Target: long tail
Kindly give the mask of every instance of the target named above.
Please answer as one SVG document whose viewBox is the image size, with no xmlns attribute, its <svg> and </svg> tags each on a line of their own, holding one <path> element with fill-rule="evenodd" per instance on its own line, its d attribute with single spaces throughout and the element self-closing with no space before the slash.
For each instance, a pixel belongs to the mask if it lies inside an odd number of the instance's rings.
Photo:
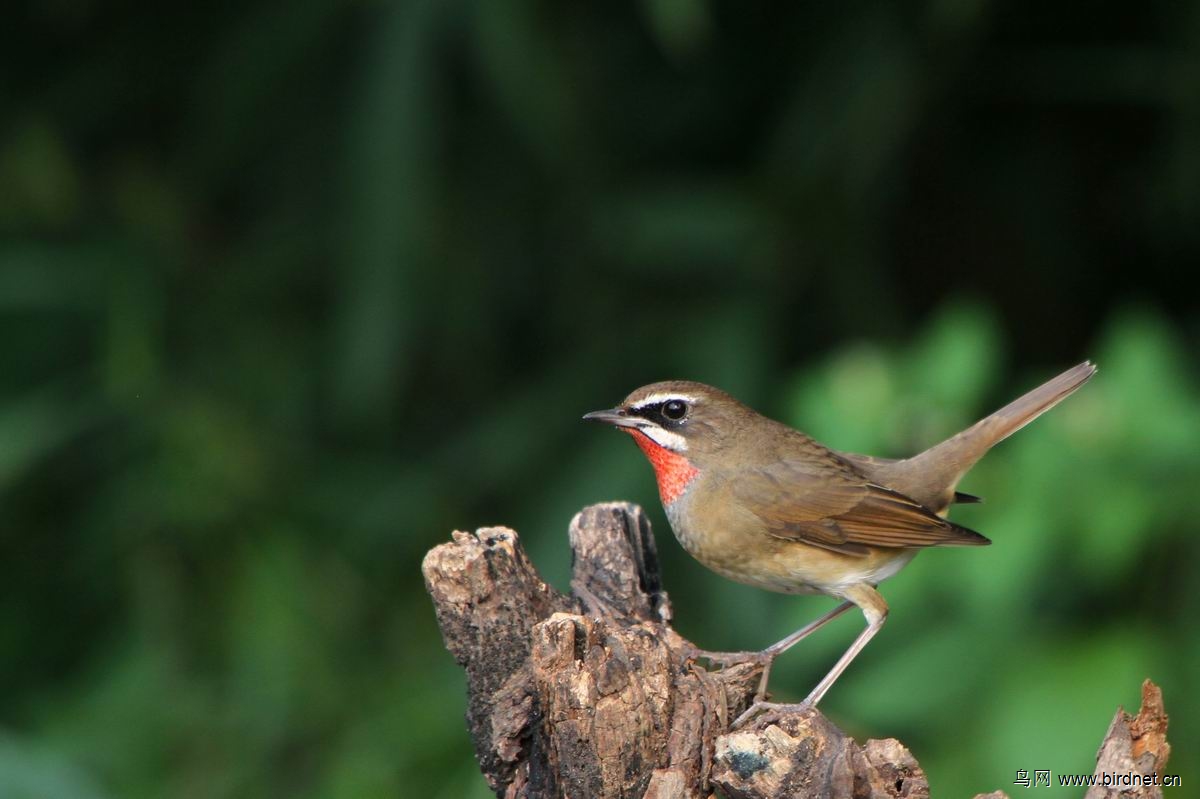
<svg viewBox="0 0 1200 799">
<path fill-rule="evenodd" d="M 969 428 L 916 456 L 896 463 L 892 468 L 888 485 L 940 512 L 953 500 L 955 486 L 964 474 L 993 446 L 1019 430 L 1056 405 L 1087 382 L 1097 370 L 1090 361 L 1085 361 L 1030 391 Z"/>
</svg>

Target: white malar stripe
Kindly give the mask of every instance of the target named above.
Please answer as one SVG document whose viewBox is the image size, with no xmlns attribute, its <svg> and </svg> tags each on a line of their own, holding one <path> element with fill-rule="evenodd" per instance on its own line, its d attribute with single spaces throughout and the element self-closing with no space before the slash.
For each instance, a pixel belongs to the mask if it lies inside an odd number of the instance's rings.
<svg viewBox="0 0 1200 799">
<path fill-rule="evenodd" d="M 683 452 L 687 450 L 687 441 L 682 435 L 664 429 L 658 425 L 646 424 L 638 427 L 641 432 L 661 446 L 675 452 Z"/>
<path fill-rule="evenodd" d="M 696 400 L 695 396 L 675 393 L 657 393 L 648 396 L 638 401 L 631 409 L 637 410 L 671 400 L 680 400 L 689 404 L 695 404 Z"/>
</svg>

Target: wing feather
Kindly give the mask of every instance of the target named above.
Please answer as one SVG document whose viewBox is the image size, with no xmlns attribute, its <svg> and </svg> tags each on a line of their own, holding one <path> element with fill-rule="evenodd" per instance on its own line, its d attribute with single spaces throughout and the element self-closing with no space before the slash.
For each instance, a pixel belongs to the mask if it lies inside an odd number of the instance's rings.
<svg viewBox="0 0 1200 799">
<path fill-rule="evenodd" d="M 732 488 L 735 497 L 765 523 L 769 534 L 853 555 L 866 554 L 866 547 L 892 547 L 901 548 L 955 545 L 984 545 L 990 543 L 984 536 L 946 520 L 914 500 L 889 488 L 872 482 L 847 462 L 831 454 L 829 459 L 777 462 L 755 471 L 751 478 L 736 481 Z"/>
</svg>

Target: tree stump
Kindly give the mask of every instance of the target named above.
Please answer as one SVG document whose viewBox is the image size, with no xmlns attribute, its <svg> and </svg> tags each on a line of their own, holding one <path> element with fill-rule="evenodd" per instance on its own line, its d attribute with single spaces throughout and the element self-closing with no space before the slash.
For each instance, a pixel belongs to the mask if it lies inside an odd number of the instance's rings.
<svg viewBox="0 0 1200 799">
<path fill-rule="evenodd" d="M 482 773 L 496 794 L 507 799 L 551 797 L 679 799 L 709 797 L 717 791 L 733 799 L 777 797 L 852 797 L 856 799 L 930 796 L 926 775 L 908 750 L 894 738 L 857 744 L 815 709 L 760 718 L 733 732 L 728 724 L 750 705 L 761 671 L 751 662 L 710 672 L 693 660 L 694 647 L 670 627 L 671 607 L 659 575 L 656 549 L 648 521 L 637 505 L 610 503 L 587 507 L 572 520 L 568 534 L 574 557 L 570 597 L 546 585 L 526 556 L 514 531 L 500 527 L 453 533 L 453 541 L 432 549 L 424 560 L 423 571 L 446 646 L 468 675 L 467 723 Z M 1148 681 L 1143 688 L 1143 711 L 1133 719 L 1119 709 L 1100 750 L 1097 772 L 1161 773 L 1169 753 L 1160 691 Z M 1134 788 L 1090 788 L 1087 799 L 1161 797 L 1161 787 Z"/>
</svg>

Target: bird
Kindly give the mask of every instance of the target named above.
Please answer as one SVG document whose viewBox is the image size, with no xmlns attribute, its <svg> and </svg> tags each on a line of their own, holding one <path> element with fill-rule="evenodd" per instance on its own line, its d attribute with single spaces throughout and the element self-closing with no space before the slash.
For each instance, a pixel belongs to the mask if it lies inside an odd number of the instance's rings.
<svg viewBox="0 0 1200 799">
<path fill-rule="evenodd" d="M 923 549 L 936 546 L 983 546 L 991 543 L 986 537 L 945 518 L 952 504 L 978 502 L 980 498 L 956 490 L 961 477 L 989 450 L 1076 391 L 1096 373 L 1096 365 L 1087 360 L 1035 388 L 961 432 L 909 458 L 891 459 L 838 451 L 785 424 L 763 416 L 718 388 L 684 379 L 658 382 L 636 389 L 614 408 L 586 413 L 582 419 L 608 424 L 631 436 L 653 467 L 662 504 L 675 537 L 690 556 L 723 577 L 765 590 L 787 594 L 823 594 L 841 601 L 833 610 L 759 652 L 717 653 L 696 649 L 693 654 L 723 665 L 751 659 L 763 665 L 762 675 L 751 706 L 734 721 L 734 727 L 763 712 L 815 707 L 853 660 L 882 627 L 890 611 L 877 586 L 903 569 Z M 802 702 L 793 706 L 765 701 L 771 666 L 779 655 L 853 607 L 860 608 L 867 625 Z"/>
</svg>

